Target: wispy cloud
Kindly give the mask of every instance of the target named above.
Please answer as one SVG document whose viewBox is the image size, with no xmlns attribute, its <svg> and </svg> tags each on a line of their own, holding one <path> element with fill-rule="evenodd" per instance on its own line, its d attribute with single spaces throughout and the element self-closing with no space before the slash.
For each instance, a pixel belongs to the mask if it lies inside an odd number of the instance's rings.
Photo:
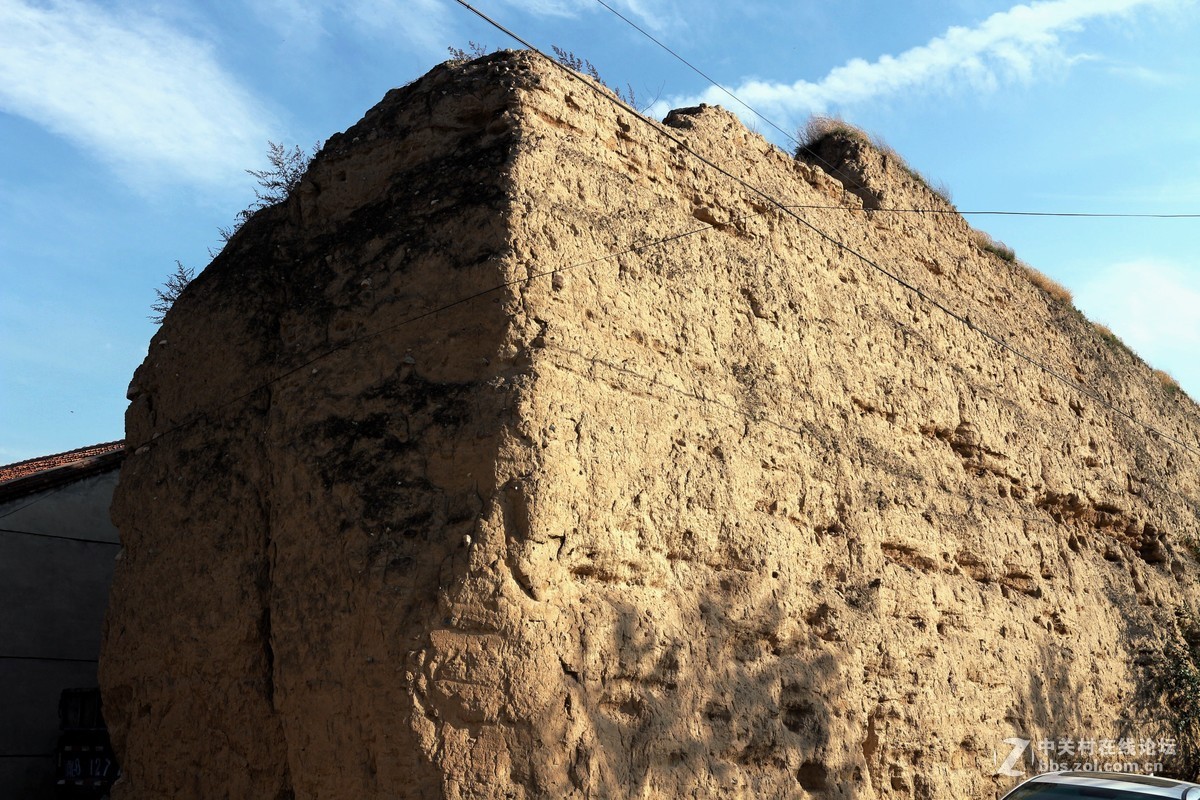
<svg viewBox="0 0 1200 800">
<path fill-rule="evenodd" d="M 785 83 L 749 79 L 732 90 L 747 103 L 768 114 L 821 113 L 835 106 L 844 106 L 916 89 L 945 88 L 961 85 L 990 89 L 1005 81 L 1027 81 L 1048 68 L 1065 68 L 1090 56 L 1069 54 L 1062 40 L 1063 34 L 1080 30 L 1088 21 L 1130 13 L 1142 7 L 1175 5 L 1176 0 L 1045 0 L 1021 5 L 993 14 L 975 27 L 951 27 L 944 34 L 895 56 L 886 54 L 871 62 L 857 58 L 830 71 L 822 80 Z M 710 103 L 731 103 L 727 95 L 713 87 L 700 96 L 678 100 L 679 104 Z"/>
<path fill-rule="evenodd" d="M 146 181 L 177 180 L 222 186 L 243 177 L 244 165 L 256 163 L 269 133 L 268 123 L 251 94 L 221 67 L 208 45 L 152 17 L 113 12 L 93 4 L 64 1 L 35 4 L 21 0 L 0 0 L 0 30 L 4 30 L 4 43 L 0 50 L 0 110 L 26 118 L 69 140 L 112 165 L 125 180 L 135 186 Z"/>
<path fill-rule="evenodd" d="M 1156 86 L 1166 86 L 1177 82 L 1182 79 L 1177 75 L 1148 68 L 1144 66 L 1133 64 L 1110 63 L 1107 68 L 1110 74 L 1125 79 L 1139 83 Z"/>
<path fill-rule="evenodd" d="M 1195 312 L 1200 306 L 1200 273 L 1186 270 L 1178 265 L 1159 260 L 1140 260 L 1110 265 L 1097 273 L 1074 292 L 1075 302 L 1090 318 L 1106 324 L 1151 365 L 1169 371 L 1193 397 L 1200 397 L 1200 365 L 1195 356 L 1200 347 L 1200 316 Z"/>
</svg>

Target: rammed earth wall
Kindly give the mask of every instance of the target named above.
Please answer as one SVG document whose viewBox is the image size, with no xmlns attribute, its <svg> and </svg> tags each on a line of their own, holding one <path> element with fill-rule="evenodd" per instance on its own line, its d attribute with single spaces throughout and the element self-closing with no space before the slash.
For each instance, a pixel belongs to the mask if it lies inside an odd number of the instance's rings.
<svg viewBox="0 0 1200 800">
<path fill-rule="evenodd" d="M 959 216 L 872 213 L 824 169 L 790 159 L 717 107 L 675 112 L 664 131 L 796 210 L 791 217 L 533 54 L 500 53 L 460 67 L 443 66 L 387 97 L 352 129 L 331 139 L 292 198 L 255 216 L 177 302 L 135 377 L 126 439 L 146 444 L 126 459 L 114 511 L 126 547 L 117 573 L 102 665 L 106 712 L 126 775 L 118 798 L 179 798 L 992 797 L 1016 779 L 995 773 L 1009 751 L 1004 738 L 1164 736 L 1147 678 L 1196 584 L 1197 456 L 1152 435 L 978 334 L 986 330 L 1190 446 L 1200 448 L 1200 416 L 1187 397 L 1166 394 L 1144 365 L 1109 347 L 1084 319 L 975 244 Z M 945 207 L 906 171 L 862 148 L 852 171 L 886 207 Z M 842 242 L 971 320 L 962 324 L 848 252 Z"/>
</svg>

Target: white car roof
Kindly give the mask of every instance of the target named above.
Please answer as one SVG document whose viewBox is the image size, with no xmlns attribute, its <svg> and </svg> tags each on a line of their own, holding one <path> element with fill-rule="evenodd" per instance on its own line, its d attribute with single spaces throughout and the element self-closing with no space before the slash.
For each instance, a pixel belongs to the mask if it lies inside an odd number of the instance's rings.
<svg viewBox="0 0 1200 800">
<path fill-rule="evenodd" d="M 1151 796 L 1171 798 L 1180 798 L 1186 789 L 1200 786 L 1199 784 L 1162 777 L 1128 773 L 1065 771 L 1039 775 L 1021 785 L 1032 783 L 1049 783 L 1088 786 L 1102 788 L 1121 789 Z"/>
</svg>

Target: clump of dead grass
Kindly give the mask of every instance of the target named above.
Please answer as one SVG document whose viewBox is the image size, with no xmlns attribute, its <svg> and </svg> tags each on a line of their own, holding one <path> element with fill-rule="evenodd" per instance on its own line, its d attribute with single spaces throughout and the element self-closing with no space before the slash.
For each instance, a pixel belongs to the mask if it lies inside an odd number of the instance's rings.
<svg viewBox="0 0 1200 800">
<path fill-rule="evenodd" d="M 1088 320 L 1108 347 L 1115 352 L 1123 352 L 1139 364 L 1145 367 L 1149 367 L 1144 360 L 1139 356 L 1105 324 Z M 1167 371 L 1160 369 L 1150 368 L 1151 374 L 1168 397 L 1187 396 L 1177 380 Z"/>
<path fill-rule="evenodd" d="M 819 143 L 829 137 L 837 135 L 856 141 L 871 148 L 892 161 L 910 177 L 952 207 L 952 194 L 948 186 L 942 181 L 932 181 L 913 167 L 889 144 L 881 137 L 836 116 L 812 115 L 797 133 L 798 145 L 794 153 L 795 158 L 810 162 L 823 160 L 817 150 Z"/>
<path fill-rule="evenodd" d="M 489 49 L 487 45 L 470 40 L 467 48 L 462 48 L 450 46 L 447 49 L 450 56 L 449 63 L 452 65 L 457 66 L 487 55 L 493 51 Z"/>
<path fill-rule="evenodd" d="M 1182 389 L 1176 379 L 1166 371 L 1161 369 L 1154 369 L 1153 374 L 1156 379 L 1169 396 L 1173 396 L 1182 392 Z"/>
<path fill-rule="evenodd" d="M 994 255 L 1002 260 L 1011 264 L 1017 264 L 1017 259 L 1014 250 L 1002 242 L 995 239 L 988 233 L 978 230 L 971 230 L 971 239 L 979 248 Z"/>
<path fill-rule="evenodd" d="M 1073 295 L 1065 286 L 1018 258 L 1012 248 L 983 231 L 971 230 L 971 239 L 977 247 L 1007 263 L 1019 268 L 1029 281 L 1056 300 L 1073 308 Z"/>
<path fill-rule="evenodd" d="M 1073 296 L 1068 288 L 1045 274 L 1022 261 L 1017 258 L 1016 263 L 1033 283 L 1053 298 L 1067 305 L 1073 305 Z"/>
<path fill-rule="evenodd" d="M 1122 352 L 1136 358 L 1136 355 L 1130 347 L 1105 324 L 1097 322 L 1090 322 L 1094 328 L 1108 347 L 1115 352 Z"/>
<path fill-rule="evenodd" d="M 799 144 L 796 153 L 798 158 L 804 150 L 811 154 L 811 149 L 822 140 L 833 135 L 841 135 L 867 144 L 884 153 L 893 154 L 893 149 L 880 139 L 869 134 L 863 129 L 848 122 L 837 116 L 812 115 L 798 131 Z"/>
</svg>

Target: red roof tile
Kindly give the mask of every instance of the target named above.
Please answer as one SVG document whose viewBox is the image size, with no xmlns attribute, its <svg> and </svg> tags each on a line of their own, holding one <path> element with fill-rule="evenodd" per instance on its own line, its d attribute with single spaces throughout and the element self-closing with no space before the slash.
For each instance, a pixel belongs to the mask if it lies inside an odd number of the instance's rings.
<svg viewBox="0 0 1200 800">
<path fill-rule="evenodd" d="M 7 465 L 0 466 L 0 484 L 13 481 L 43 472 L 56 469 L 88 459 L 116 452 L 124 449 L 124 439 L 112 442 L 104 443 L 76 449 L 62 453 L 44 456 Z"/>
</svg>

